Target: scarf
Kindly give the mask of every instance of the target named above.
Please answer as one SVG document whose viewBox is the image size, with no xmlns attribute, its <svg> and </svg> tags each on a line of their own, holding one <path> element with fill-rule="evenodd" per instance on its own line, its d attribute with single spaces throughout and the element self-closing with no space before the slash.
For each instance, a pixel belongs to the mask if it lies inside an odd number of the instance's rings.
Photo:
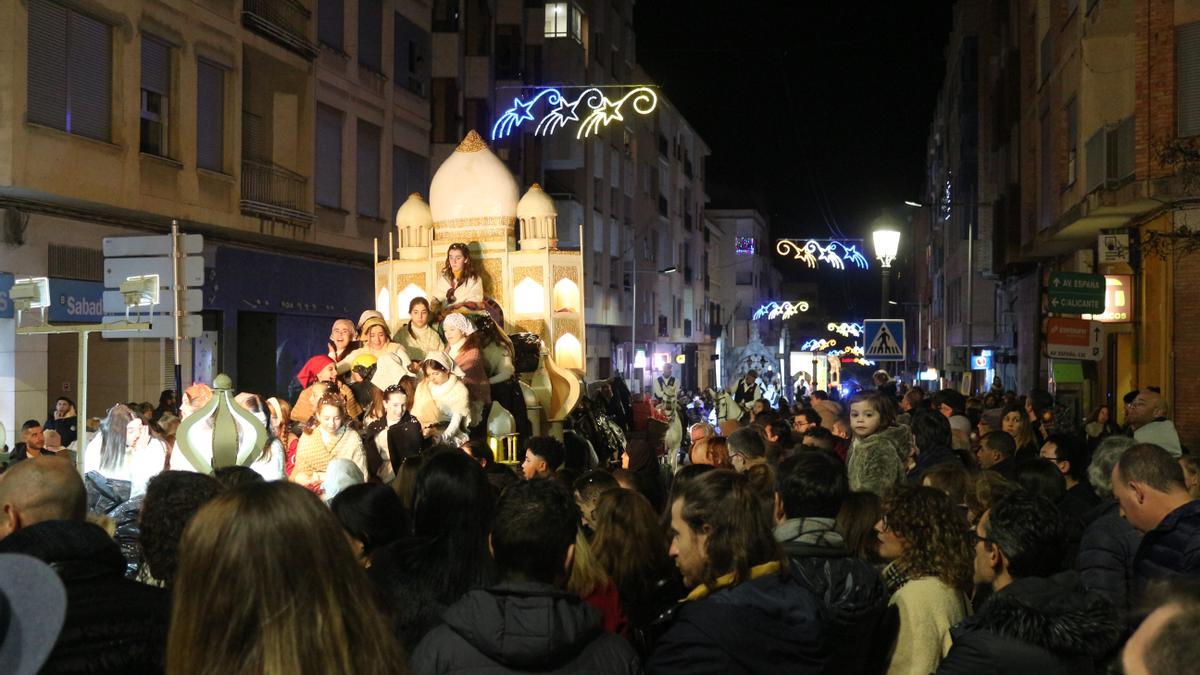
<svg viewBox="0 0 1200 675">
<path fill-rule="evenodd" d="M 844 546 L 844 538 L 834 529 L 835 518 L 809 517 L 785 520 L 777 525 L 774 530 L 774 535 L 777 542 L 791 542 L 828 548 L 835 548 Z"/>
<path fill-rule="evenodd" d="M 302 387 L 306 389 L 316 382 L 318 375 L 325 367 L 334 362 L 328 355 L 316 355 L 308 360 L 296 376 Z"/>
<path fill-rule="evenodd" d="M 706 597 L 716 590 L 734 585 L 736 574 L 731 572 L 718 578 L 715 584 L 711 589 L 705 584 L 699 585 L 686 596 L 685 601 L 696 601 Z M 772 561 L 751 567 L 748 581 L 772 574 L 777 574 L 781 568 L 780 561 Z"/>
<path fill-rule="evenodd" d="M 451 374 L 445 382 L 439 385 L 431 381 L 427 382 L 429 392 L 441 415 L 448 418 L 455 414 L 463 415 L 467 427 L 477 421 L 472 419 L 472 412 L 467 388 L 456 375 Z"/>
<path fill-rule="evenodd" d="M 881 576 L 889 595 L 894 594 L 910 580 L 907 572 L 898 560 L 887 565 L 881 572 Z"/>
</svg>

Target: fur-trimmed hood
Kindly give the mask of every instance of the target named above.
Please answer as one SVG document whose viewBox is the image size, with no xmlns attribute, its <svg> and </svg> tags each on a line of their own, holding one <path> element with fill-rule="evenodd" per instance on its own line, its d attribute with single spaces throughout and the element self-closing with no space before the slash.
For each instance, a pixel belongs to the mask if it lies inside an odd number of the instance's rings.
<svg viewBox="0 0 1200 675">
<path fill-rule="evenodd" d="M 1115 609 L 1100 596 L 1084 591 L 1077 573 L 1071 571 L 1048 578 L 1034 577 L 1020 579 L 993 595 L 980 609 L 979 613 L 963 622 L 960 627 L 964 630 L 977 629 L 1046 649 L 1060 655 L 1103 655 L 1121 638 L 1122 624 Z"/>
</svg>

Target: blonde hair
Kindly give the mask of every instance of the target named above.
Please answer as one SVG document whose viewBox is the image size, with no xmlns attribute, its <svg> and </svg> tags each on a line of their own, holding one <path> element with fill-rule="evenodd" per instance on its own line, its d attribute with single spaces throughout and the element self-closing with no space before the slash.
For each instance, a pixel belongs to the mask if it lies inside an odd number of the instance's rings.
<svg viewBox="0 0 1200 675">
<path fill-rule="evenodd" d="M 573 562 L 569 578 L 567 582 L 567 590 L 583 598 L 603 589 L 611 581 L 604 568 L 594 554 L 587 539 L 583 534 L 582 530 L 577 530 L 575 541 Z"/>
<path fill-rule="evenodd" d="M 256 673 L 322 674 L 334 672 L 376 674 L 402 672 L 405 659 L 386 619 L 378 607 L 372 587 L 334 516 L 310 490 L 287 482 L 250 483 L 221 494 L 202 507 L 187 526 L 181 540 L 167 650 L 167 671 L 175 675 L 226 675 Z"/>
</svg>

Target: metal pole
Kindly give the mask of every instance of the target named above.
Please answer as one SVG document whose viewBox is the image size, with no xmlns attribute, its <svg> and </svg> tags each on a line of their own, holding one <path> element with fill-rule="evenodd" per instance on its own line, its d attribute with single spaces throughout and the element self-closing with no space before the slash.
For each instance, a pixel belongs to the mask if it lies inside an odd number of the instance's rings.
<svg viewBox="0 0 1200 675">
<path fill-rule="evenodd" d="M 84 475 L 84 462 L 88 439 L 87 423 L 88 417 L 87 411 L 88 399 L 87 387 L 88 383 L 88 331 L 79 331 L 78 336 L 78 365 L 77 382 L 79 405 L 77 412 L 77 424 L 76 467 L 80 475 Z"/>
<path fill-rule="evenodd" d="M 974 230 L 975 224 L 973 220 L 968 222 L 967 280 L 966 348 L 967 370 L 968 374 L 973 372 L 973 308 L 974 304 L 973 291 L 973 254 Z M 972 389 L 975 384 L 972 382 Z"/>
<path fill-rule="evenodd" d="M 176 395 L 176 400 L 181 400 L 182 396 L 181 347 L 182 336 L 181 325 L 185 301 L 180 282 L 180 265 L 182 258 L 181 253 L 180 238 L 177 220 L 172 220 L 172 290 L 174 301 L 173 322 L 174 330 L 174 375 Z"/>
<path fill-rule="evenodd" d="M 881 268 L 882 288 L 881 306 L 880 313 L 880 318 L 884 319 L 888 318 L 888 305 L 889 293 L 890 271 L 890 266 L 884 266 Z"/>
<path fill-rule="evenodd" d="M 638 275 L 637 264 L 637 248 L 635 243 L 633 254 L 633 269 L 631 274 L 633 298 L 632 303 L 631 330 L 631 346 L 628 364 L 628 373 L 629 383 L 632 384 L 634 376 L 634 360 L 636 352 L 637 307 L 638 299 L 638 292 L 637 279 Z"/>
</svg>

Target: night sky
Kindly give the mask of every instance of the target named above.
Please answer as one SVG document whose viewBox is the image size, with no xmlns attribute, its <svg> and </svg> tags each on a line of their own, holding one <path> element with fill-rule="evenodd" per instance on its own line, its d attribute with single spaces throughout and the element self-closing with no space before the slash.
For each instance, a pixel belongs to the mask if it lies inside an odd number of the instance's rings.
<svg viewBox="0 0 1200 675">
<path fill-rule="evenodd" d="M 792 1 L 728 3 L 691 0 L 639 0 L 635 6 L 638 60 L 709 146 L 708 185 L 712 208 L 757 206 L 771 214 L 773 237 L 869 238 L 868 225 L 886 205 L 903 217 L 904 199 L 919 199 L 927 137 L 945 69 L 944 50 L 951 24 L 951 1 L 909 0 L 902 2 Z M 781 262 L 786 279 L 823 280 L 824 305 L 840 318 L 864 319 L 878 313 L 878 275 L 873 258 L 871 271 L 840 273 L 824 268 L 815 273 L 798 263 Z"/>
</svg>

